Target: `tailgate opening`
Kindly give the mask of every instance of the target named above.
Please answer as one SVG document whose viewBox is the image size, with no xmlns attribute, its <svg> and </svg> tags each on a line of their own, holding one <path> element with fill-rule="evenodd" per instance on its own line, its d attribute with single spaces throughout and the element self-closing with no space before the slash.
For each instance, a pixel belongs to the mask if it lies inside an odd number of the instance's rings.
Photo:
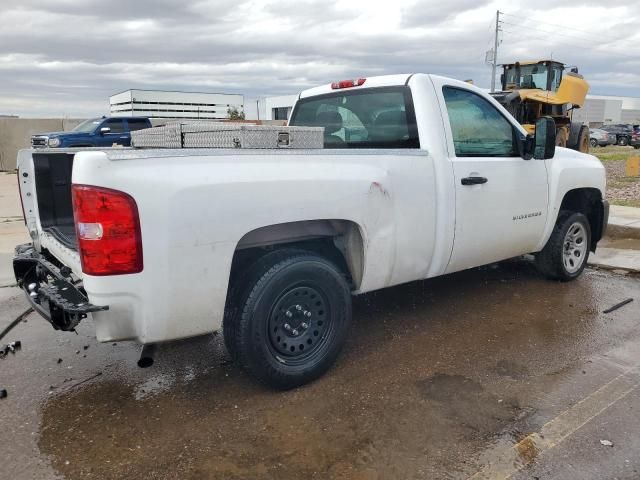
<svg viewBox="0 0 640 480">
<path fill-rule="evenodd" d="M 77 252 L 77 245 L 73 214 L 71 191 L 71 181 L 74 153 L 48 153 L 33 153 L 33 158 L 39 215 L 42 229 L 53 236 L 66 247 Z"/>
</svg>

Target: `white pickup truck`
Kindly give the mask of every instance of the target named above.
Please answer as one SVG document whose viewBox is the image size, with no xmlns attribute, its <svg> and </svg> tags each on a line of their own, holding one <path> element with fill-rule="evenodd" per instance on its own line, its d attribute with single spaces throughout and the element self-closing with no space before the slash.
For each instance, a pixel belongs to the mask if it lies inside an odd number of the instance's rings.
<svg viewBox="0 0 640 480">
<path fill-rule="evenodd" d="M 317 378 L 335 362 L 350 327 L 351 296 L 411 281 L 434 277 L 533 252 L 541 273 L 552 279 L 567 281 L 579 276 L 606 228 L 605 171 L 598 158 L 556 146 L 553 119 L 542 118 L 532 138 L 491 96 L 470 84 L 433 75 L 417 74 L 386 76 L 339 82 L 303 91 L 292 111 L 290 126 L 324 126 L 325 148 L 313 150 L 166 149 L 26 150 L 19 153 L 19 178 L 26 223 L 33 243 L 16 247 L 15 277 L 36 309 L 58 329 L 73 330 L 81 319 L 92 314 L 99 341 L 134 340 L 146 345 L 223 330 L 225 343 L 232 356 L 257 378 L 277 388 L 290 388 Z"/>
</svg>

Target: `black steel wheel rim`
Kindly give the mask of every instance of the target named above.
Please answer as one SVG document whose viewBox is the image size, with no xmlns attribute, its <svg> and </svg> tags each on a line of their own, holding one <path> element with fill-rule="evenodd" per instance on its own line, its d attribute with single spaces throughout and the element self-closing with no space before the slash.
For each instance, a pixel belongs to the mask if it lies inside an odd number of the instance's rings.
<svg viewBox="0 0 640 480">
<path fill-rule="evenodd" d="M 288 364 L 298 364 L 307 362 L 320 353 L 326 344 L 334 329 L 334 323 L 329 306 L 329 300 L 319 287 L 308 285 L 298 285 L 287 289 L 278 297 L 271 308 L 267 324 L 269 343 L 269 349 Z"/>
</svg>

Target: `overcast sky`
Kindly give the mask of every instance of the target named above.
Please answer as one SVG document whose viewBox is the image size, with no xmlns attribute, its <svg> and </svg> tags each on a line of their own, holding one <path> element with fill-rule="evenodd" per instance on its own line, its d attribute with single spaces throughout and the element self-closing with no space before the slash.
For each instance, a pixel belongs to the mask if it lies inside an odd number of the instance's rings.
<svg viewBox="0 0 640 480">
<path fill-rule="evenodd" d="M 26 117 L 56 116 L 83 117 L 108 113 L 108 95 L 131 88 L 243 93 L 247 104 L 258 96 L 295 93 L 308 87 L 345 78 L 407 72 L 436 73 L 460 79 L 473 79 L 478 86 L 489 86 L 491 69 L 484 63 L 486 51 L 492 46 L 496 8 L 504 12 L 498 61 L 510 61 L 550 57 L 578 66 L 591 85 L 591 93 L 640 96 L 640 11 L 632 0 L 520 1 L 450 0 L 408 1 L 343 0 L 339 2 L 298 0 L 264 1 L 218 0 L 0 0 L 0 114 L 16 114 Z"/>
</svg>

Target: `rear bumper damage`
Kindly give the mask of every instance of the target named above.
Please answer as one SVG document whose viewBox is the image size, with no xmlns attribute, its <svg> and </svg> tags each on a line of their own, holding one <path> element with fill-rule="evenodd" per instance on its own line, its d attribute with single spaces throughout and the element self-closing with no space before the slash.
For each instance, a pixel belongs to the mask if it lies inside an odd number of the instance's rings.
<svg viewBox="0 0 640 480">
<path fill-rule="evenodd" d="M 79 280 L 74 280 L 72 273 L 67 267 L 57 265 L 53 257 L 48 257 L 36 251 L 31 244 L 16 246 L 13 262 L 14 274 L 19 287 L 23 289 L 31 306 L 57 330 L 73 331 L 80 321 L 92 312 L 108 310 L 109 306 L 98 306 L 90 303 Z"/>
</svg>

